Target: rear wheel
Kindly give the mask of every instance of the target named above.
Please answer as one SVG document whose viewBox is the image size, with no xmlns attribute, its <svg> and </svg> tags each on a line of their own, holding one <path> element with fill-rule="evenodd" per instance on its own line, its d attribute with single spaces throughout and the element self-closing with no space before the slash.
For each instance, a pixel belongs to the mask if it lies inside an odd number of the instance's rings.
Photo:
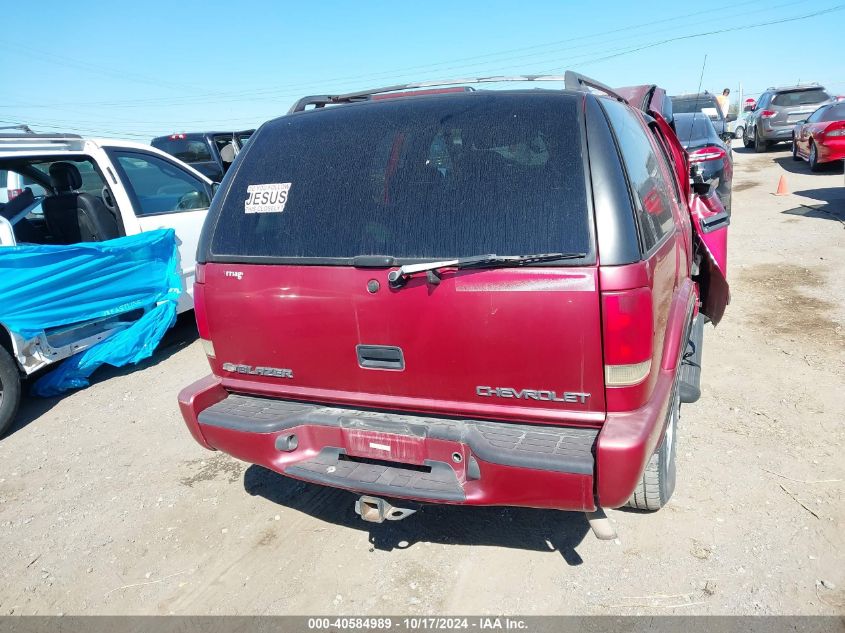
<svg viewBox="0 0 845 633">
<path fill-rule="evenodd" d="M 676 434 L 679 417 L 680 405 L 680 393 L 677 382 L 672 396 L 666 429 L 661 443 L 649 461 L 643 474 L 642 478 L 626 506 L 641 510 L 655 511 L 667 504 L 673 493 L 676 481 Z"/>
<path fill-rule="evenodd" d="M 740 139 L 744 138 L 744 127 L 742 126 L 738 126 L 735 130 L 734 134 L 734 138 L 736 139 Z"/>
<path fill-rule="evenodd" d="M 811 172 L 819 172 L 821 167 L 818 161 L 818 156 L 817 149 L 815 143 L 811 141 L 810 144 L 808 161 Z"/>
<path fill-rule="evenodd" d="M 0 346 L 0 438 L 4 435 L 11 425 L 17 412 L 21 396 L 20 375 L 16 364 L 12 357 L 6 349 Z"/>
</svg>

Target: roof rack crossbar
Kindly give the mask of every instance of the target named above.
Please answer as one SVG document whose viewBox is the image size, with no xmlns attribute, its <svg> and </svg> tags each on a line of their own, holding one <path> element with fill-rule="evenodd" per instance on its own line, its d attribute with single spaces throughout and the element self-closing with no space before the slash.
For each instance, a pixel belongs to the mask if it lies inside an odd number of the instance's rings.
<svg viewBox="0 0 845 633">
<path fill-rule="evenodd" d="M 378 88 L 333 95 L 314 95 L 304 97 L 295 102 L 289 111 L 291 113 L 302 111 L 308 106 L 312 105 L 317 108 L 332 104 L 349 103 L 366 100 L 373 95 L 408 90 L 432 88 L 436 87 L 472 84 L 507 82 L 536 81 L 546 81 L 567 82 L 566 78 L 570 73 L 568 72 L 564 75 L 536 75 L 496 76 L 447 80 L 426 81 L 392 85 Z M 625 101 L 610 89 L 590 79 L 590 85 L 606 92 L 619 99 Z"/>
<path fill-rule="evenodd" d="M 28 134 L 34 134 L 34 132 L 28 125 L 24 124 L 20 124 L 16 125 L 12 125 L 0 126 L 0 130 L 20 130 Z"/>
<path fill-rule="evenodd" d="M 624 103 L 627 103 L 626 99 L 620 95 L 608 86 L 596 80 L 572 71 L 566 71 L 564 76 L 565 80 L 565 87 L 567 90 L 580 91 L 589 91 L 589 89 L 594 89 L 604 93 L 613 98 Z"/>
<path fill-rule="evenodd" d="M 15 141 L 13 140 L 24 141 L 34 140 L 41 141 L 58 141 L 81 140 L 82 136 L 75 134 L 38 133 L 30 133 L 16 134 L 0 133 L 0 141 Z"/>
</svg>

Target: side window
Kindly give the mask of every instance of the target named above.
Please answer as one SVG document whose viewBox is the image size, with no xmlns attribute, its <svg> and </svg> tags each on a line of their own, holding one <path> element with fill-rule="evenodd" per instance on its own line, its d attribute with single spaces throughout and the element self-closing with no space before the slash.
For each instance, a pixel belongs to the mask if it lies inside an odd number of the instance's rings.
<svg viewBox="0 0 845 633">
<path fill-rule="evenodd" d="M 829 107 L 825 106 L 816 110 L 814 113 L 807 118 L 806 122 L 813 123 L 822 120 L 823 115 L 824 115 Z"/>
<path fill-rule="evenodd" d="M 637 219 L 642 247 L 644 253 L 650 251 L 673 227 L 672 203 L 670 199 L 671 187 L 656 155 L 647 131 L 636 114 L 626 106 L 616 101 L 603 100 L 603 105 L 614 130 L 635 202 Z"/>
<path fill-rule="evenodd" d="M 135 202 L 136 215 L 144 216 L 209 208 L 208 190 L 204 182 L 167 160 L 148 153 L 116 149 L 111 151 L 112 157 L 122 172 Z"/>
</svg>

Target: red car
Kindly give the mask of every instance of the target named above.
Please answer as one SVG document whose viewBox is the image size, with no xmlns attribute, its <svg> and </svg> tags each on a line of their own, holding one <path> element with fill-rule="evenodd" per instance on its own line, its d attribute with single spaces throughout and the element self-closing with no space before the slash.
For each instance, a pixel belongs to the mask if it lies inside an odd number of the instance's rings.
<svg viewBox="0 0 845 633">
<path fill-rule="evenodd" d="M 845 160 L 845 102 L 838 101 L 824 105 L 819 108 L 803 122 L 795 126 L 792 139 L 792 151 L 794 160 L 808 160 L 811 171 L 818 172 L 822 164 Z"/>
<path fill-rule="evenodd" d="M 589 512 L 596 532 L 609 536 L 600 508 L 624 506 L 654 510 L 666 504 L 675 486 L 675 442 L 680 404 L 698 399 L 703 324 L 720 320 L 729 296 L 724 270 L 728 216 L 705 183 L 690 184 L 688 159 L 663 112 L 666 93 L 653 86 L 624 89 L 626 97 L 592 80 L 567 72 L 565 90 L 411 91 L 432 86 L 421 84 L 300 100 L 288 115 L 263 124 L 238 157 L 216 196 L 201 236 L 195 299 L 197 324 L 213 373 L 181 391 L 178 403 L 195 441 L 290 477 L 360 493 L 355 510 L 369 521 L 405 518 L 417 502 L 550 508 Z M 406 93 L 390 100 L 371 97 L 399 90 Z"/>
</svg>

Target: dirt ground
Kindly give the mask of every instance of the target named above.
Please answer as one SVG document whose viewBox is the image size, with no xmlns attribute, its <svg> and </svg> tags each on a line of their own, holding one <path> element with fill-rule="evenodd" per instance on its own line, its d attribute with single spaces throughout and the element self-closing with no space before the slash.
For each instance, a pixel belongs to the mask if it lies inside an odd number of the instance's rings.
<svg viewBox="0 0 845 633">
<path fill-rule="evenodd" d="M 759 156 L 741 148 L 735 150 L 736 175 L 730 242 L 732 302 L 719 329 L 706 329 L 702 400 L 682 408 L 678 461 L 679 483 L 671 504 L 656 514 L 609 511 L 619 533 L 618 541 L 598 542 L 581 514 L 519 509 L 430 507 L 402 522 L 379 525 L 364 524 L 353 513 L 353 495 L 296 482 L 197 446 L 184 428 L 176 404 L 176 391 L 208 371 L 190 321 L 181 322 L 154 358 L 140 369 L 100 371 L 93 386 L 60 399 L 26 401 L 15 431 L 0 442 L 0 614 L 609 614 L 845 614 L 845 507 L 843 503 L 845 430 L 845 190 L 842 169 L 811 175 L 805 163 L 793 163 L 785 147 Z M 792 195 L 773 196 L 780 175 L 785 173 Z"/>
</svg>

